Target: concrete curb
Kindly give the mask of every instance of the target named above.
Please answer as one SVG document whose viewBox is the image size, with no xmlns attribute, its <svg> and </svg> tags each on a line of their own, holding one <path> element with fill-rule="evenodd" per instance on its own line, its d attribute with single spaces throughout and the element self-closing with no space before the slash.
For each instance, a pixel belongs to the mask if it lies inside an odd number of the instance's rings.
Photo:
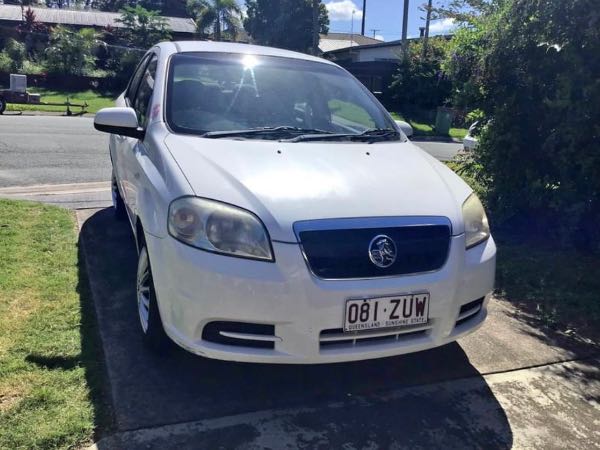
<svg viewBox="0 0 600 450">
<path fill-rule="evenodd" d="M 5 116 L 43 116 L 66 117 L 70 117 L 74 118 L 81 117 L 95 117 L 95 113 L 91 113 L 87 112 L 82 114 L 75 112 L 70 116 L 67 115 L 66 112 L 58 111 L 40 111 L 34 110 L 12 111 L 7 109 L 0 117 Z"/>
<path fill-rule="evenodd" d="M 62 184 L 49 184 L 22 186 L 13 186 L 0 188 L 0 198 L 35 201 L 43 203 L 50 204 L 71 209 L 94 208 L 103 208 L 111 205 L 111 198 L 110 181 L 104 182 L 94 182 Z"/>
<path fill-rule="evenodd" d="M 111 187 L 110 181 L 103 181 L 99 182 L 72 183 L 62 184 L 45 184 L 21 186 L 12 186 L 0 188 L 0 196 L 28 196 L 51 195 L 81 194 L 83 193 L 100 192 L 109 191 Z"/>
</svg>

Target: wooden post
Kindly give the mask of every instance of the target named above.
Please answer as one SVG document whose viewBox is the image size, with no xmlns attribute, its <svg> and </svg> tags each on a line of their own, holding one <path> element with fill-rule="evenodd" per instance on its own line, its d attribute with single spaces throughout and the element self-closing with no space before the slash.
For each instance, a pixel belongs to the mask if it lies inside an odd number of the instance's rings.
<svg viewBox="0 0 600 450">
<path fill-rule="evenodd" d="M 403 22 L 402 31 L 402 48 L 404 60 L 408 57 L 408 51 L 407 32 L 408 20 L 409 4 L 409 0 L 404 0 Z"/>
<path fill-rule="evenodd" d="M 361 33 L 364 37 L 365 33 L 365 27 L 366 9 L 366 0 L 363 0 L 362 20 Z"/>
<path fill-rule="evenodd" d="M 313 31 L 312 54 L 318 56 L 319 51 L 318 47 L 319 41 L 319 23 L 318 19 L 319 13 L 319 6 L 320 0 L 312 0 L 312 21 Z"/>
</svg>

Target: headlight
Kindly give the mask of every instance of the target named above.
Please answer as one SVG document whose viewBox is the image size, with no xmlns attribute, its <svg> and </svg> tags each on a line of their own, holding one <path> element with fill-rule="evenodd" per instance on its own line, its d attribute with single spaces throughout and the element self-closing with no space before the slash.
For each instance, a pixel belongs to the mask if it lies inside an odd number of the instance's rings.
<svg viewBox="0 0 600 450">
<path fill-rule="evenodd" d="M 217 201 L 194 197 L 183 197 L 173 201 L 169 208 L 168 228 L 171 236 L 184 243 L 207 251 L 240 257 L 272 261 L 273 257 L 270 240 L 265 227 L 258 217 L 249 211 Z"/>
<path fill-rule="evenodd" d="M 464 203 L 462 207 L 466 240 L 466 248 L 468 249 L 488 239 L 490 235 L 489 223 L 483 207 L 479 199 L 475 194 L 471 194 Z"/>
</svg>

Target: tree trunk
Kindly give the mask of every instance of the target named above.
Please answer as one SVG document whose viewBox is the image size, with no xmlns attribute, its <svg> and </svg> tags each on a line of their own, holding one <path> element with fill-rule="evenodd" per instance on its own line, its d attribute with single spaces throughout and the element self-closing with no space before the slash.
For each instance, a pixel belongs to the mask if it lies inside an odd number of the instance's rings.
<svg viewBox="0 0 600 450">
<path fill-rule="evenodd" d="M 219 11 L 217 14 L 217 18 L 215 24 L 215 28 L 214 39 L 217 41 L 221 41 L 221 14 Z"/>
<path fill-rule="evenodd" d="M 423 46 L 422 53 L 423 51 L 423 58 L 427 57 L 428 45 L 429 31 L 431 18 L 432 4 L 432 0 L 428 0 L 427 10 L 426 15 L 426 24 L 424 33 Z"/>
</svg>

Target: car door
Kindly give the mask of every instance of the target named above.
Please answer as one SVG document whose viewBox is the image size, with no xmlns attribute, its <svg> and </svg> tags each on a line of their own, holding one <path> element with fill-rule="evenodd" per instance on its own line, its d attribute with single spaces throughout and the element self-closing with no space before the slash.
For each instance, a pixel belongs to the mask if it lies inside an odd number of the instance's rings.
<svg viewBox="0 0 600 450">
<path fill-rule="evenodd" d="M 122 168 L 122 156 L 127 149 L 131 150 L 132 142 L 135 140 L 119 135 L 111 135 L 110 139 L 111 141 L 110 145 L 111 159 L 114 173 L 118 182 L 121 193 L 123 193 L 123 184 L 122 182 L 124 174 Z M 151 55 L 146 55 L 140 62 L 133 74 L 123 95 L 117 99 L 116 106 L 132 106 L 142 76 L 145 70 Z"/>
<path fill-rule="evenodd" d="M 146 153 L 146 150 L 143 142 L 135 138 L 127 137 L 121 137 L 120 152 L 119 156 L 120 160 L 119 168 L 121 172 L 120 177 L 123 197 L 130 216 L 132 218 L 137 215 L 137 199 L 140 181 L 140 167 L 138 158 Z M 137 88 L 134 96 L 126 99 L 127 104 L 135 110 L 138 119 L 138 123 L 140 127 L 145 129 L 148 121 L 150 103 L 154 87 L 158 59 L 156 55 L 150 54 L 147 59 L 147 64 L 141 65 L 141 71 L 138 79 L 134 76 L 132 83 L 137 83 Z"/>
</svg>

